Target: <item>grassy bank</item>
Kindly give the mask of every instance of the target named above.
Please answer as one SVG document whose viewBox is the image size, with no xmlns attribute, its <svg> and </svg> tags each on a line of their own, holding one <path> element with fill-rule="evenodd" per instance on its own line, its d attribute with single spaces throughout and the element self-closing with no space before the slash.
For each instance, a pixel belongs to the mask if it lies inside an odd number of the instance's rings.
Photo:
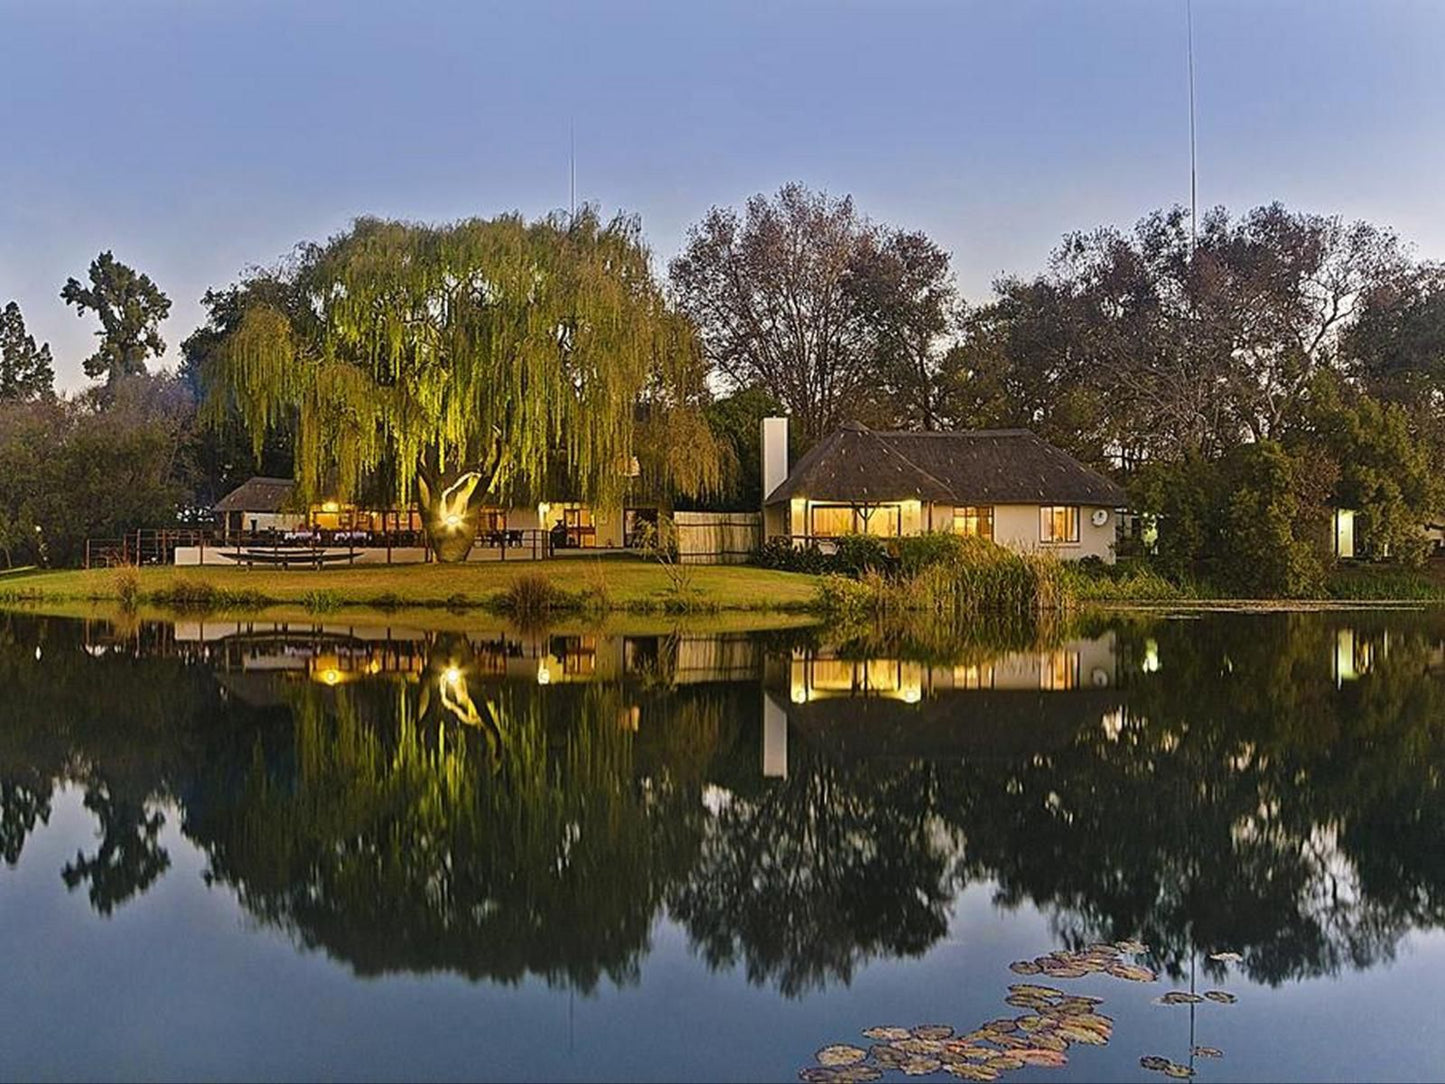
<svg viewBox="0 0 1445 1084">
<path fill-rule="evenodd" d="M 53 610 L 60 605 L 97 603 L 187 611 L 226 612 L 288 607 L 312 615 L 363 607 L 381 612 L 428 609 L 435 610 L 509 612 L 520 585 L 544 583 L 550 610 L 569 611 L 652 613 L 687 612 L 801 612 L 813 607 L 819 577 L 740 566 L 695 566 L 678 576 L 657 564 L 636 559 L 575 557 L 538 562 L 361 566 L 299 571 L 213 567 L 157 567 L 33 572 L 0 579 L 0 603 L 21 603 Z"/>
</svg>

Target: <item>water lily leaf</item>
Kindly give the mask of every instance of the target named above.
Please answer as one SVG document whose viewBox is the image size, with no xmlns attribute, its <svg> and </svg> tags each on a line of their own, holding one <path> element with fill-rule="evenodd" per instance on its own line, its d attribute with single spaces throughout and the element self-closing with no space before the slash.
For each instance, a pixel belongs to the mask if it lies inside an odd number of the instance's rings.
<svg viewBox="0 0 1445 1084">
<path fill-rule="evenodd" d="M 1026 1039 L 1017 1034 L 996 1034 L 992 1041 L 996 1044 L 1001 1047 L 1010 1049 L 1026 1047 L 1032 1045 L 1031 1037 Z"/>
<path fill-rule="evenodd" d="M 883 1041 L 889 1041 L 908 1038 L 911 1034 L 909 1029 L 896 1026 L 875 1026 L 863 1030 L 860 1034 L 871 1039 Z"/>
<path fill-rule="evenodd" d="M 1115 943 L 1114 948 L 1120 952 L 1131 955 L 1140 955 L 1148 952 L 1147 946 L 1142 942 L 1135 940 L 1124 940 Z"/>
<path fill-rule="evenodd" d="M 1015 1051 L 1013 1055 L 1027 1065 L 1046 1067 L 1061 1067 L 1067 1064 L 1068 1058 L 1064 1053 L 1048 1049 L 1035 1047 Z"/>
<path fill-rule="evenodd" d="M 1224 951 L 1215 953 L 1208 955 L 1210 960 L 1221 962 L 1239 962 L 1244 959 L 1239 953 L 1231 951 Z"/>
<path fill-rule="evenodd" d="M 931 1074 L 939 1071 L 942 1067 L 942 1062 L 937 1057 L 916 1056 L 907 1059 L 898 1067 L 905 1074 L 910 1076 Z"/>
<path fill-rule="evenodd" d="M 1025 975 L 1030 975 L 1039 973 L 1041 969 L 1040 965 L 1034 961 L 1022 960 L 1013 962 L 1009 966 L 1010 970 L 1018 974 Z"/>
<path fill-rule="evenodd" d="M 1153 1071 L 1162 1071 L 1172 1064 L 1171 1059 L 1156 1055 L 1147 1055 L 1139 1058 L 1139 1063 L 1142 1068 Z"/>
<path fill-rule="evenodd" d="M 951 1038 L 954 1034 L 954 1030 L 951 1026 L 938 1024 L 930 1024 L 914 1027 L 909 1034 L 914 1038 L 928 1040 L 941 1040 Z"/>
<path fill-rule="evenodd" d="M 799 1070 L 798 1077 L 807 1084 L 833 1084 L 837 1079 L 838 1070 L 814 1066 Z"/>
<path fill-rule="evenodd" d="M 1023 1068 L 1026 1063 L 1013 1053 L 1001 1053 L 990 1058 L 983 1064 L 987 1067 L 1002 1071 L 1008 1071 Z"/>
<path fill-rule="evenodd" d="M 1100 1032 L 1090 1028 L 1076 1027 L 1066 1023 L 1057 1029 L 1056 1034 L 1070 1042 L 1075 1042 L 1087 1045 L 1106 1045 L 1107 1037 Z"/>
<path fill-rule="evenodd" d="M 1195 1046 L 1193 1049 L 1193 1054 L 1198 1057 L 1207 1058 L 1223 1058 L 1223 1051 L 1217 1048 L 1206 1046 Z"/>
<path fill-rule="evenodd" d="M 895 1049 L 908 1055 L 921 1057 L 936 1056 L 944 1050 L 943 1041 L 912 1037 L 907 1039 L 896 1041 L 890 1044 Z"/>
<path fill-rule="evenodd" d="M 1052 1032 L 1039 1031 L 1033 1033 L 1028 1036 L 1030 1048 L 1043 1049 L 1053 1052 L 1061 1053 L 1067 1049 L 1067 1042 Z"/>
<path fill-rule="evenodd" d="M 1187 1079 L 1192 1077 L 1195 1071 L 1186 1065 L 1171 1062 L 1168 1066 L 1163 1069 L 1164 1074 L 1172 1078 L 1181 1079 Z"/>
<path fill-rule="evenodd" d="M 999 1018 L 988 1022 L 981 1026 L 981 1030 L 1003 1033 L 1008 1033 L 1018 1030 L 1018 1024 L 1014 1019 L 1008 1018 Z"/>
<path fill-rule="evenodd" d="M 851 1065 L 863 1061 L 868 1055 L 867 1051 L 859 1047 L 848 1044 L 833 1044 L 819 1049 L 815 1056 L 819 1064 L 825 1067 L 838 1067 Z"/>
<path fill-rule="evenodd" d="M 1052 1002 L 1046 998 L 1035 996 L 1019 994 L 1011 994 L 1004 998 L 1004 1003 L 1012 1007 L 1031 1009 L 1037 1012 L 1042 1012 L 1052 1008 Z"/>
<path fill-rule="evenodd" d="M 1201 1003 L 1204 999 L 1202 996 L 1183 991 L 1171 991 L 1154 999 L 1153 1004 L 1170 1005 L 1193 1004 Z"/>
<path fill-rule="evenodd" d="M 1068 979 L 1085 977 L 1089 973 L 1086 968 L 1072 965 L 1053 965 L 1043 967 L 1042 973 L 1051 978 Z"/>
<path fill-rule="evenodd" d="M 1128 981 L 1143 982 L 1151 982 L 1157 979 L 1156 973 L 1148 968 L 1135 964 L 1118 963 L 1109 967 L 1106 972 L 1114 977 Z"/>
<path fill-rule="evenodd" d="M 864 1064 L 858 1064 L 833 1070 L 834 1074 L 833 1080 L 838 1084 L 863 1084 L 867 1082 L 878 1081 L 883 1077 L 880 1069 Z"/>
<path fill-rule="evenodd" d="M 953 1064 L 946 1066 L 946 1071 L 960 1079 L 979 1082 L 989 1082 L 998 1080 L 1000 1071 L 987 1065 Z"/>
<path fill-rule="evenodd" d="M 1225 991 L 1217 990 L 1205 991 L 1204 997 L 1211 1001 L 1222 1004 L 1232 1004 L 1236 1003 L 1238 999 L 1236 995 Z"/>
<path fill-rule="evenodd" d="M 1014 984 L 1009 987 L 1010 992 L 1014 994 L 1034 996 L 1046 998 L 1065 997 L 1064 991 L 1048 986 L 1032 984 Z"/>
<path fill-rule="evenodd" d="M 880 1066 L 886 1068 L 896 1068 L 909 1058 L 909 1055 L 886 1044 L 876 1044 L 869 1049 L 870 1057 Z"/>
</svg>

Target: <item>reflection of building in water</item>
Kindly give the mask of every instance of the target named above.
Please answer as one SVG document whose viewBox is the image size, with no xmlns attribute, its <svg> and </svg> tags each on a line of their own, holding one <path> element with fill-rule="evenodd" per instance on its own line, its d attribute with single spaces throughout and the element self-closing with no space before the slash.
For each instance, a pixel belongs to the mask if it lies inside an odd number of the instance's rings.
<svg viewBox="0 0 1445 1084">
<path fill-rule="evenodd" d="M 762 767 L 766 777 L 787 777 L 789 751 L 801 744 L 844 756 L 941 758 L 1042 752 L 1072 742 L 1082 727 L 1096 727 L 1105 716 L 1122 708 L 1118 642 L 1112 630 L 1098 637 L 1072 639 L 1046 650 L 985 653 L 954 663 L 930 663 L 901 659 L 850 659 L 835 644 L 768 658 L 763 695 Z"/>
<path fill-rule="evenodd" d="M 1117 652 L 1113 633 L 1098 638 L 1069 640 L 1057 648 L 1034 652 L 1011 652 L 975 661 L 936 665 L 898 659 L 860 659 L 841 657 L 836 647 L 825 647 L 815 651 L 794 651 L 787 661 L 789 700 L 796 705 L 831 697 L 871 697 L 913 703 L 943 692 L 977 690 L 1027 690 L 1061 692 L 1085 688 L 1108 688 L 1117 685 Z M 770 668 L 775 684 L 779 675 Z"/>
</svg>

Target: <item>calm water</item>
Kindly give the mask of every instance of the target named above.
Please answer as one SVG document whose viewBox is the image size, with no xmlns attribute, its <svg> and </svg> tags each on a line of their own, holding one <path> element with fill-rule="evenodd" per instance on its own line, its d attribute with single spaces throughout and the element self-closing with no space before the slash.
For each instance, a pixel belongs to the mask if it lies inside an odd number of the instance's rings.
<svg viewBox="0 0 1445 1084">
<path fill-rule="evenodd" d="M 1066 1067 L 1005 1070 L 1001 1080 L 1169 1079 L 1139 1067 L 1145 1054 L 1194 1065 L 1198 1079 L 1439 1079 L 1445 1068 L 1445 614 L 1348 614 L 1109 620 L 1041 639 L 910 633 L 623 637 L 201 623 L 119 626 L 0 615 L 0 850 L 0 1077 L 299 1078 L 794 1079 L 828 1043 L 861 1043 L 868 1026 L 946 1024 L 962 1032 L 1031 1011 L 1004 1003 L 1010 983 L 1039 982 L 1098 997 L 1115 1026 L 1107 1044 L 1071 1043 Z M 1015 976 L 1009 963 L 1123 938 L 1145 942 L 1157 982 Z M 1167 990 L 1233 993 L 1236 1004 L 1154 1005 Z M 1190 1058 L 1194 1044 L 1221 1049 L 1223 1059 Z"/>
</svg>

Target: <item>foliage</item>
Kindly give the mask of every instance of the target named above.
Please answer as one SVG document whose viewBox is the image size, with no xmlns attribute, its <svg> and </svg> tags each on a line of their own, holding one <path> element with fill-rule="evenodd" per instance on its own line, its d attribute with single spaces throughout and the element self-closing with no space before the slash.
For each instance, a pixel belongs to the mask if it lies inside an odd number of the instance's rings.
<svg viewBox="0 0 1445 1084">
<path fill-rule="evenodd" d="M 117 537 L 136 529 L 171 525 L 184 495 L 182 451 L 191 408 L 183 389 L 170 377 L 132 377 L 113 384 L 106 397 L 0 404 L 0 519 L 12 524 L 13 557 L 27 556 L 39 562 L 43 547 L 56 564 L 80 564 L 86 537 Z"/>
<path fill-rule="evenodd" d="M 514 576 L 498 603 L 499 608 L 519 622 L 534 624 L 556 611 L 567 608 L 572 603 L 567 594 L 546 576 L 533 572 L 529 572 Z"/>
<path fill-rule="evenodd" d="M 17 303 L 11 300 L 0 312 L 0 402 L 40 398 L 53 395 L 54 374 L 49 343 L 37 346 L 34 337 L 27 332 L 22 314 Z"/>
<path fill-rule="evenodd" d="M 270 274 L 313 302 L 314 309 L 296 313 L 266 301 L 251 305 L 215 355 L 207 406 L 212 419 L 237 409 L 259 453 L 270 429 L 295 414 L 297 479 L 303 496 L 350 497 L 369 478 L 386 477 L 397 500 L 409 501 L 418 470 L 434 492 L 463 471 L 477 472 L 476 501 L 510 502 L 565 495 L 608 505 L 620 497 L 634 445 L 636 402 L 654 377 L 688 367 L 674 356 L 691 349 L 687 330 L 663 302 L 636 219 L 621 217 L 605 224 L 590 207 L 571 217 L 560 214 L 529 223 L 514 215 L 434 227 L 364 218 L 324 244 L 300 247 L 291 267 Z M 694 443 L 670 449 L 678 457 L 703 457 L 707 449 Z M 689 404 L 655 400 L 658 409 L 688 410 Z M 693 463 L 692 480 L 707 480 L 709 471 Z"/>
<path fill-rule="evenodd" d="M 1335 464 L 1340 474 L 1332 495 L 1335 506 L 1356 510 L 1357 556 L 1390 557 L 1418 567 L 1429 553 L 1430 543 L 1423 533 L 1424 524 L 1437 520 L 1445 506 L 1445 485 L 1437 468 L 1438 447 L 1415 432 L 1406 409 L 1397 403 L 1378 400 L 1346 385 L 1332 374 L 1322 374 L 1313 382 L 1307 417 L 1308 428 L 1295 441 L 1303 454 L 1325 457 Z"/>
<path fill-rule="evenodd" d="M 146 359 L 164 354 L 165 344 L 159 333 L 159 325 L 169 314 L 171 301 L 147 276 L 116 260 L 110 251 L 104 251 L 90 263 L 87 287 L 73 277 L 67 280 L 59 296 L 82 317 L 88 310 L 94 312 L 102 326 L 96 334 L 100 341 L 97 351 L 83 362 L 85 374 L 93 378 L 105 377 L 108 388 L 124 377 L 146 374 Z"/>
<path fill-rule="evenodd" d="M 762 504 L 761 424 L 763 419 L 784 414 L 784 408 L 780 401 L 760 386 L 753 385 L 741 389 L 730 395 L 715 399 L 702 409 L 712 435 L 724 455 L 724 489 L 721 504 L 734 509 L 757 510 Z M 795 434 L 790 427 L 790 445 Z"/>
<path fill-rule="evenodd" d="M 1096 464 L 1112 453 L 1130 462 L 1173 458 L 1186 452 L 1213 459 L 1246 440 L 1283 439 L 1317 371 L 1343 367 L 1344 335 L 1366 294 L 1400 274 L 1406 263 L 1394 234 L 1365 223 L 1344 224 L 1340 219 L 1292 212 L 1274 203 L 1233 219 L 1221 207 L 1205 215 L 1194 238 L 1184 208 L 1157 211 L 1138 223 L 1131 235 L 1109 228 L 1069 235 L 1054 253 L 1047 274 L 1033 279 L 1003 278 L 996 285 L 997 300 L 972 312 L 949 368 L 956 391 L 953 415 L 968 425 L 1023 425 Z"/>
<path fill-rule="evenodd" d="M 139 600 L 140 594 L 140 579 L 134 566 L 126 565 L 116 569 L 113 575 L 113 588 L 115 596 L 123 610 L 134 611 Z"/>
<path fill-rule="evenodd" d="M 847 196 L 838 200 L 795 183 L 784 186 L 772 200 L 760 194 L 749 199 L 741 217 L 735 209 L 714 207 L 688 234 L 684 250 L 669 264 L 670 280 L 683 312 L 695 323 L 708 361 L 739 389 L 760 386 L 786 406 L 804 444 L 814 443 L 847 417 L 873 388 L 869 334 L 860 309 L 848 291 L 848 278 L 872 229 Z"/>
</svg>

